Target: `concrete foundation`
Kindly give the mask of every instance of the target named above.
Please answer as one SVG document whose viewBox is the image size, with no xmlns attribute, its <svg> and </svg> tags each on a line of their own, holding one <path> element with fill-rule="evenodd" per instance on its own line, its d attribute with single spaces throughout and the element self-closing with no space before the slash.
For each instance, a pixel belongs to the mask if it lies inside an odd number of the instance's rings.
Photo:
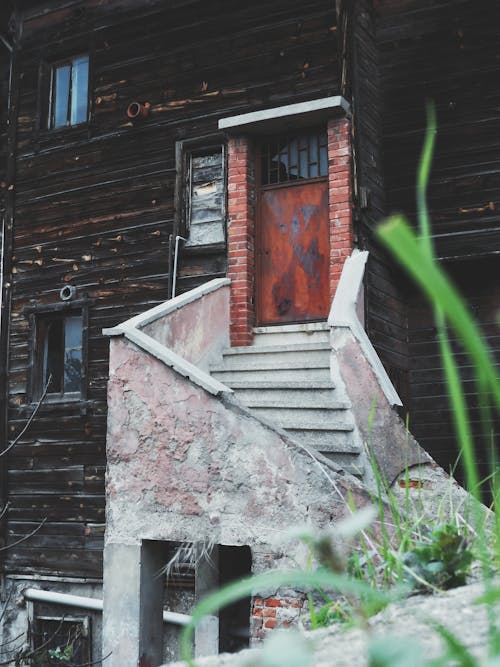
<svg viewBox="0 0 500 667">
<path fill-rule="evenodd" d="M 153 542 L 145 542 L 141 544 L 108 544 L 105 551 L 104 572 L 104 622 L 103 627 L 104 641 L 103 650 L 109 667 L 124 667 L 128 665 L 136 667 L 155 667 L 162 663 L 163 627 L 163 581 L 159 573 L 164 564 L 161 546 Z"/>
</svg>

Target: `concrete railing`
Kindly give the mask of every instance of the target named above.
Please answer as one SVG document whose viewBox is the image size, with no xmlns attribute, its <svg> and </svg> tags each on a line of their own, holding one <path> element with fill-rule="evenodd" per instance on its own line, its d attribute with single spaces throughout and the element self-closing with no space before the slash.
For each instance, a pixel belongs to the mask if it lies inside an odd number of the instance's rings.
<svg viewBox="0 0 500 667">
<path fill-rule="evenodd" d="M 222 350 L 229 346 L 229 279 L 221 278 L 209 282 L 172 299 L 126 321 L 115 327 L 104 329 L 103 334 L 112 337 L 124 337 L 174 370 L 212 394 L 232 393 L 231 389 L 210 376 L 208 372 L 209 365 L 221 358 Z"/>
<path fill-rule="evenodd" d="M 402 406 L 402 402 L 366 332 L 362 323 L 363 315 L 363 280 L 366 262 L 368 258 L 368 251 L 360 251 L 355 249 L 352 254 L 345 262 L 335 296 L 333 300 L 328 320 L 329 327 L 348 327 L 358 342 L 379 383 L 382 390 L 390 405 Z"/>
<path fill-rule="evenodd" d="M 358 431 L 375 459 L 379 473 L 391 483 L 408 467 L 429 462 L 430 458 L 406 428 L 394 407 L 401 406 L 402 402 L 384 368 L 362 324 L 363 312 L 363 278 L 368 252 L 355 250 L 345 263 L 329 317 L 331 346 L 333 351 L 332 362 L 336 364 L 351 404 L 351 409 Z"/>
</svg>

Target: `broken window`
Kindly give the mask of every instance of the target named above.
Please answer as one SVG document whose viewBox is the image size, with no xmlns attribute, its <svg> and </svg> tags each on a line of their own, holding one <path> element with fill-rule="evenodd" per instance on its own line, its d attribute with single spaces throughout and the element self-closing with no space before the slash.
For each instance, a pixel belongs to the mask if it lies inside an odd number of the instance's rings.
<svg viewBox="0 0 500 667">
<path fill-rule="evenodd" d="M 298 135 L 274 138 L 263 142 L 261 146 L 261 185 L 265 186 L 291 182 L 299 180 L 326 177 L 328 173 L 327 137 L 326 131 L 309 131 Z"/>
<path fill-rule="evenodd" d="M 55 128 L 76 125 L 87 121 L 89 101 L 89 55 L 82 55 L 56 64 L 52 66 L 50 86 L 49 128 Z"/>
<path fill-rule="evenodd" d="M 73 311 L 69 313 L 57 313 L 39 316 L 36 321 L 34 397 L 39 399 L 46 389 L 48 398 L 67 398 L 71 399 L 80 398 L 82 394 L 83 338 L 83 316 L 81 311 L 77 312 Z"/>
<path fill-rule="evenodd" d="M 182 165 L 184 172 L 184 228 L 183 232 L 186 238 L 186 246 L 203 246 L 224 243 L 226 239 L 225 222 L 226 215 L 225 168 L 225 147 L 221 145 L 184 150 Z"/>
<path fill-rule="evenodd" d="M 90 664 L 92 660 L 91 651 L 90 617 L 77 618 L 73 617 L 36 616 L 32 629 L 33 664 L 43 666 L 62 664 L 69 666 Z"/>
</svg>

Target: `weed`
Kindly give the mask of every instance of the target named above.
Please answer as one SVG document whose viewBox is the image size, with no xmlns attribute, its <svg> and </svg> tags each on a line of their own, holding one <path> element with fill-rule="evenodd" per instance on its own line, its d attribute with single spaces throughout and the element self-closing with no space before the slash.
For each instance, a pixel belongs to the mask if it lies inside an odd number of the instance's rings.
<svg viewBox="0 0 500 667">
<path fill-rule="evenodd" d="M 434 528 L 430 533 L 427 540 L 416 544 L 408 551 L 402 554 L 402 561 L 405 567 L 405 580 L 415 588 L 422 591 L 431 588 L 445 590 L 464 585 L 470 572 L 474 556 L 467 539 L 453 524 L 446 524 Z"/>
</svg>

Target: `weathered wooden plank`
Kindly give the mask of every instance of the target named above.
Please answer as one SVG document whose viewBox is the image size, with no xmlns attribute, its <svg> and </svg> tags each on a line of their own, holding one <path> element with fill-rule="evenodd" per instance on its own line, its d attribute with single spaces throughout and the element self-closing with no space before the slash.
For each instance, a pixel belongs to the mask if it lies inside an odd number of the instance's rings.
<svg viewBox="0 0 500 667">
<path fill-rule="evenodd" d="M 336 90 L 336 39 L 334 6 L 326 0 L 257 0 L 253 3 L 214 2 L 146 2 L 85 0 L 78 8 L 45 7 L 42 13 L 33 2 L 23 26 L 23 48 L 20 54 L 19 103 L 16 170 L 16 212 L 11 330 L 9 436 L 14 437 L 22 428 L 29 411 L 22 408 L 29 376 L 30 328 L 22 309 L 34 300 L 43 303 L 59 302 L 59 289 L 68 283 L 95 300 L 89 308 L 87 395 L 93 402 L 82 415 L 77 405 L 43 405 L 27 433 L 9 456 L 10 486 L 13 492 L 9 518 L 12 535 L 19 535 L 46 515 L 59 532 L 45 527 L 31 548 L 23 544 L 9 553 L 8 571 L 70 572 L 98 576 L 100 561 L 95 551 L 102 547 L 102 524 L 104 520 L 105 412 L 108 342 L 99 332 L 168 298 L 169 239 L 174 223 L 175 141 L 213 134 L 222 115 L 335 94 Z M 48 64 L 73 48 L 84 51 L 91 39 L 95 45 L 92 61 L 91 125 L 48 131 L 42 114 L 44 81 L 40 79 L 42 50 Z M 202 250 L 184 248 L 180 256 L 178 288 L 182 291 L 226 273 L 224 243 Z M 133 100 L 152 102 L 150 117 L 134 124 L 126 116 L 126 107 Z M 214 211 L 221 204 L 220 193 L 212 200 Z M 69 525 L 84 529 L 84 534 L 70 532 Z M 196 219 L 207 221 L 206 206 Z"/>
</svg>

